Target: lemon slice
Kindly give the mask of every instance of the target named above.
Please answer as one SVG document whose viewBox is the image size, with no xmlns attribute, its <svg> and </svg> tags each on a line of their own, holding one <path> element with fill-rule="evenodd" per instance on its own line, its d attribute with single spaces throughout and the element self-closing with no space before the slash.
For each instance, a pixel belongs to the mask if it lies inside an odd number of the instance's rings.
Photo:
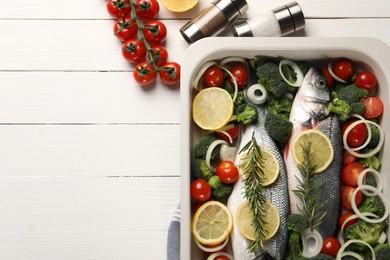
<svg viewBox="0 0 390 260">
<path fill-rule="evenodd" d="M 233 220 L 232 215 L 230 211 L 225 205 L 220 202 L 216 201 L 210 201 L 205 203 L 198 209 L 194 215 L 192 222 L 192 231 L 194 236 L 197 241 L 204 245 L 216 245 L 221 243 L 226 240 L 230 233 L 232 229 L 233 225 Z"/>
<path fill-rule="evenodd" d="M 270 151 L 263 149 L 261 151 L 262 156 L 261 165 L 263 167 L 262 182 L 261 181 L 262 186 L 267 186 L 275 182 L 278 176 L 280 171 L 280 167 L 278 162 L 276 158 Z M 248 158 L 251 154 L 252 153 L 247 153 L 242 156 L 239 164 L 240 166 L 240 170 L 243 170 L 244 167 L 247 162 Z M 245 179 L 245 174 L 243 176 Z"/>
<path fill-rule="evenodd" d="M 212 87 L 201 90 L 195 97 L 193 101 L 193 119 L 196 124 L 201 128 L 205 130 L 216 130 L 226 125 L 230 120 L 233 114 L 234 106 L 233 101 L 230 95 L 226 90 L 216 87 Z"/>
<path fill-rule="evenodd" d="M 170 11 L 175 12 L 184 12 L 189 10 L 193 8 L 198 2 L 198 0 L 160 0 L 161 2 L 165 7 L 167 9 Z"/>
<path fill-rule="evenodd" d="M 249 240 L 256 240 L 257 235 L 252 224 L 253 214 L 249 204 L 245 200 L 239 207 L 236 214 L 236 220 L 237 226 L 242 235 Z M 275 235 L 279 228 L 280 224 L 280 220 L 279 213 L 276 207 L 268 201 L 262 205 L 266 213 L 265 218 L 264 230 L 266 235 L 266 239 L 270 239 Z"/>
<path fill-rule="evenodd" d="M 315 173 L 319 173 L 323 171 L 330 165 L 333 160 L 334 154 L 334 150 L 330 140 L 322 131 L 315 129 L 309 129 L 301 132 L 293 138 L 291 145 L 291 149 L 292 153 L 294 159 L 297 164 L 301 164 L 304 160 L 303 155 L 303 146 L 308 145 L 309 142 L 311 142 L 311 153 L 314 163 L 317 167 Z"/>
</svg>

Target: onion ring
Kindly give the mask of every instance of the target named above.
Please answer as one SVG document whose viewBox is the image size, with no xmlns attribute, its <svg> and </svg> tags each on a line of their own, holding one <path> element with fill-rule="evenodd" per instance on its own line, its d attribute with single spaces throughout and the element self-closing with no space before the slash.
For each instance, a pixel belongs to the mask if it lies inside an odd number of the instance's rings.
<svg viewBox="0 0 390 260">
<path fill-rule="evenodd" d="M 215 169 L 211 164 L 211 156 L 213 151 L 217 145 L 223 144 L 228 145 L 228 143 L 226 141 L 222 140 L 214 140 L 216 141 L 212 142 L 208 148 L 207 153 L 206 151 L 206 156 L 205 161 L 206 159 L 206 164 L 210 170 L 214 171 L 215 173 Z"/>
<path fill-rule="evenodd" d="M 209 61 L 205 63 L 200 67 L 200 68 L 192 81 L 192 86 L 195 90 L 199 91 L 199 82 L 206 70 L 210 67 L 218 64 L 214 61 Z"/>
<path fill-rule="evenodd" d="M 318 255 L 321 251 L 323 244 L 323 239 L 321 235 L 318 231 L 314 230 L 312 231 L 308 228 L 301 233 L 302 244 L 303 244 L 302 256 L 306 258 L 310 258 L 315 256 Z M 310 240 L 314 239 L 315 244 L 313 245 L 309 243 L 309 239 Z"/>
<path fill-rule="evenodd" d="M 248 88 L 246 94 L 248 99 L 252 104 L 256 105 L 260 105 L 266 102 L 268 97 L 268 93 L 266 89 L 263 85 L 259 84 L 254 84 Z M 258 90 L 259 91 L 261 92 L 261 95 L 257 95 Z"/>
<path fill-rule="evenodd" d="M 377 186 L 376 188 L 378 191 L 382 191 L 383 189 L 383 184 L 382 179 L 379 173 L 379 172 L 372 168 L 367 168 L 360 173 L 358 179 L 358 186 L 360 186 L 364 185 L 363 183 L 363 179 L 366 174 L 367 173 L 371 173 L 371 174 L 375 179 Z M 362 190 L 362 193 L 367 196 L 373 196 L 372 193 L 368 192 L 367 192 L 364 190 Z"/>
<path fill-rule="evenodd" d="M 284 81 L 288 84 L 294 87 L 299 87 L 302 85 L 304 76 L 298 65 L 294 62 L 290 60 L 289 60 L 284 59 L 279 62 L 279 72 Z M 297 78 L 295 82 L 291 82 L 287 80 L 287 79 L 283 73 L 282 68 L 283 65 L 286 65 L 291 66 L 295 73 Z"/>
<path fill-rule="evenodd" d="M 374 250 L 373 249 L 369 244 L 364 241 L 355 239 L 351 240 L 350 240 L 343 244 L 339 250 L 336 257 L 336 260 L 341 260 L 343 256 L 344 252 L 344 251 L 350 244 L 355 243 L 361 243 L 368 247 L 370 250 L 372 254 L 372 260 L 374 260 L 376 259 Z"/>
<path fill-rule="evenodd" d="M 331 76 L 337 81 L 342 83 L 346 83 L 348 82 L 340 78 L 336 75 L 334 73 L 332 69 L 333 67 L 332 63 L 329 63 L 328 66 L 328 70 Z"/>
<path fill-rule="evenodd" d="M 233 102 L 235 101 L 238 93 L 238 85 L 237 81 L 235 77 L 227 68 L 220 66 L 218 66 L 218 67 L 227 72 L 232 79 L 234 86 L 234 94 L 232 100 L 233 98 Z"/>
</svg>

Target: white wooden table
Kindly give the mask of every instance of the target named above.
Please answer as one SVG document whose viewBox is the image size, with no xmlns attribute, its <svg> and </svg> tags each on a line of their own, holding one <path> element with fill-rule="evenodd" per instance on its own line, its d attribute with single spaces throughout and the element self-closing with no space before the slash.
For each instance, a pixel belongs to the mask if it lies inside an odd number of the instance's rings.
<svg viewBox="0 0 390 260">
<path fill-rule="evenodd" d="M 123 59 L 120 52 L 121 43 L 112 35 L 113 21 L 107 13 L 104 0 L 0 0 L 0 260 L 33 259 L 166 259 L 166 245 L 167 229 L 173 212 L 179 202 L 180 184 L 180 135 L 180 91 L 169 89 L 159 82 L 152 91 L 143 91 L 132 79 L 133 66 Z M 307 19 L 305 30 L 292 36 L 370 36 L 378 38 L 390 45 L 390 3 L 386 0 L 300 0 L 300 4 Z M 187 46 L 178 29 L 212 0 L 201 0 L 196 9 L 186 13 L 174 15 L 161 6 L 159 17 L 168 27 L 167 47 L 172 61 L 181 62 Z M 251 17 L 289 2 L 280 0 L 248 0 L 250 8 L 246 15 Z"/>
</svg>

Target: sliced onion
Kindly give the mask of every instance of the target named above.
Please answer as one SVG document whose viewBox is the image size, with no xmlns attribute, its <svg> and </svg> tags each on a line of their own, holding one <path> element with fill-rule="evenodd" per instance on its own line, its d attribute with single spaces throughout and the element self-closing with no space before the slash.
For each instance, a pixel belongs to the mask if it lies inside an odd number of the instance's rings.
<svg viewBox="0 0 390 260">
<path fill-rule="evenodd" d="M 364 260 L 364 257 L 355 252 L 347 251 L 348 252 L 344 252 L 341 257 L 351 256 L 358 260 Z"/>
<path fill-rule="evenodd" d="M 230 56 L 232 57 L 227 57 L 221 60 L 219 63 L 220 66 L 225 66 L 227 64 L 232 62 L 236 62 L 245 64 L 246 62 L 244 58 L 237 56 Z"/>
<path fill-rule="evenodd" d="M 382 179 L 379 172 L 374 169 L 370 168 L 367 168 L 360 173 L 358 179 L 358 186 L 360 186 L 364 185 L 363 183 L 363 179 L 366 174 L 367 173 L 371 173 L 371 175 L 375 178 L 377 186 L 376 188 L 378 191 L 382 191 L 383 189 L 383 184 Z M 365 191 L 367 190 L 362 190 L 362 193 L 367 196 L 372 196 L 372 193 Z"/>
<path fill-rule="evenodd" d="M 359 158 L 368 158 L 374 155 L 380 151 L 384 143 L 384 133 L 382 128 L 376 123 L 372 121 L 368 120 L 358 120 L 349 125 L 345 131 L 343 138 L 344 149 L 346 149 L 350 154 L 355 156 Z M 346 139 L 346 137 L 350 130 L 358 124 L 363 122 L 366 123 L 371 124 L 377 127 L 379 131 L 380 138 L 377 147 L 371 151 L 367 153 L 364 154 L 355 152 L 352 148 L 348 146 Z"/>
<path fill-rule="evenodd" d="M 225 256 L 229 258 L 231 260 L 233 260 L 233 256 L 225 252 L 217 252 L 212 254 L 206 259 L 209 260 L 214 260 L 216 257 L 221 256 Z"/>
<path fill-rule="evenodd" d="M 323 243 L 323 239 L 321 235 L 318 231 L 314 230 L 312 231 L 308 228 L 301 233 L 302 244 L 303 244 L 302 256 L 306 258 L 311 258 L 319 254 L 321 251 Z M 314 244 L 313 245 L 312 240 L 314 240 Z"/>
<path fill-rule="evenodd" d="M 336 75 L 334 73 L 332 69 L 332 63 L 329 63 L 328 66 L 328 70 L 331 76 L 337 81 L 342 83 L 346 83 L 348 82 L 340 78 Z"/>
<path fill-rule="evenodd" d="M 336 260 L 341 260 L 344 255 L 344 253 L 350 252 L 346 251 L 348 252 L 344 252 L 345 250 L 350 244 L 355 243 L 359 243 L 363 244 L 368 247 L 371 251 L 372 255 L 372 260 L 374 260 L 376 259 L 375 254 L 373 249 L 369 244 L 364 241 L 355 239 L 351 240 L 350 240 L 343 244 L 339 250 L 336 257 Z"/>
<path fill-rule="evenodd" d="M 380 236 L 378 240 L 379 245 L 380 244 L 384 244 L 387 238 L 387 237 L 386 233 L 382 231 Z"/>
<path fill-rule="evenodd" d="M 346 224 L 347 223 L 351 220 L 355 219 L 359 219 L 359 216 L 356 214 L 354 214 L 352 215 L 347 218 L 346 218 L 341 227 L 341 231 L 343 231 Z M 372 213 L 368 212 L 362 212 L 362 216 L 363 215 L 371 217 L 378 218 L 378 216 Z M 344 235 L 344 233 L 341 234 Z"/>
<path fill-rule="evenodd" d="M 268 93 L 266 89 L 263 85 L 259 84 L 254 84 L 248 88 L 246 94 L 248 99 L 252 104 L 256 105 L 260 105 L 266 102 L 266 101 L 268 97 Z M 260 91 L 261 95 L 256 94 Z"/>
<path fill-rule="evenodd" d="M 226 141 L 222 140 L 214 140 L 216 141 L 212 142 L 208 148 L 207 153 L 206 151 L 206 156 L 205 161 L 206 159 L 206 164 L 210 170 L 215 171 L 215 169 L 211 164 L 211 157 L 212 153 L 216 146 L 223 144 L 228 145 L 228 143 Z"/>
<path fill-rule="evenodd" d="M 225 241 L 221 244 L 213 247 L 206 247 L 199 242 L 195 239 L 194 239 L 197 246 L 202 250 L 206 252 L 213 253 L 211 252 L 216 252 L 223 249 L 227 244 L 229 239 L 229 236 L 228 236 Z"/>
<path fill-rule="evenodd" d="M 232 142 L 233 144 L 233 140 L 231 136 L 228 132 L 221 130 L 216 130 L 214 131 L 222 134 L 226 136 L 229 140 L 230 145 Z"/>
<path fill-rule="evenodd" d="M 233 98 L 233 102 L 235 101 L 238 93 L 238 86 L 237 81 L 235 77 L 227 68 L 220 66 L 218 67 L 225 71 L 226 71 L 232 79 L 234 86 L 234 94 L 232 100 Z"/>
<path fill-rule="evenodd" d="M 361 122 L 365 124 L 367 131 L 367 136 L 366 140 L 361 146 L 353 148 L 349 148 L 353 151 L 358 151 L 364 148 L 368 145 L 371 140 L 372 136 L 371 128 L 369 124 L 369 123 L 365 122 L 368 121 L 363 117 L 360 115 L 356 114 L 352 114 L 351 117 L 359 118 Z M 344 134 L 346 137 L 347 138 L 349 133 L 352 129 L 354 127 L 352 127 L 349 129 L 347 128 L 348 131 L 345 131 Z M 354 125 L 356 126 L 360 124 L 358 123 Z"/>
<path fill-rule="evenodd" d="M 228 124 L 223 127 L 218 130 L 222 131 L 227 131 L 235 127 L 235 124 Z"/>
<path fill-rule="evenodd" d="M 389 213 L 388 207 L 386 203 L 386 199 L 383 194 L 379 190 L 374 187 L 367 185 L 361 185 L 356 188 L 353 192 L 351 196 L 351 203 L 353 211 L 359 216 L 359 218 L 369 223 L 379 223 L 383 221 L 388 217 Z M 355 198 L 358 191 L 363 189 L 372 191 L 369 196 L 373 196 L 378 195 L 382 202 L 385 208 L 385 212 L 383 216 L 381 218 L 377 218 L 373 219 L 369 218 L 360 212 L 356 204 Z"/>
<path fill-rule="evenodd" d="M 302 85 L 304 76 L 298 65 L 294 62 L 290 60 L 288 60 L 284 59 L 280 61 L 279 66 L 279 71 L 281 76 L 286 83 L 290 85 L 295 87 L 299 87 Z M 288 81 L 288 80 L 283 73 L 282 68 L 283 65 L 286 65 L 291 66 L 294 71 L 296 75 L 297 79 L 295 82 L 292 82 Z"/>
<path fill-rule="evenodd" d="M 236 147 L 232 146 L 227 146 L 229 145 L 222 144 L 220 151 L 220 157 L 221 161 L 229 161 L 234 162 L 236 155 L 237 150 Z"/>
<path fill-rule="evenodd" d="M 192 82 L 192 86 L 194 89 L 199 91 L 199 82 L 206 70 L 210 67 L 218 64 L 214 61 L 209 61 L 207 62 L 201 66 L 199 70 L 195 76 Z"/>
</svg>

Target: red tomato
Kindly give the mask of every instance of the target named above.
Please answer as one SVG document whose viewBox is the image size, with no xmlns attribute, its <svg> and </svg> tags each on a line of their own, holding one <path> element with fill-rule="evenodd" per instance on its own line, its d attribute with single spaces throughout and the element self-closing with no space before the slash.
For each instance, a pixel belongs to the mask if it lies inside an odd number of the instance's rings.
<svg viewBox="0 0 390 260">
<path fill-rule="evenodd" d="M 238 89 L 242 90 L 243 89 L 247 86 L 248 79 L 248 75 L 247 68 L 245 65 L 241 64 L 237 65 L 236 65 L 231 68 L 230 71 L 234 76 L 237 82 L 238 88 Z M 235 85 L 233 83 L 233 80 L 230 78 L 229 77 L 229 81 L 231 85 Z"/>
<path fill-rule="evenodd" d="M 239 177 L 239 172 L 237 168 L 232 161 L 223 161 L 218 164 L 216 169 L 216 173 L 220 179 L 221 182 L 225 184 L 227 184 L 234 183 Z"/>
<path fill-rule="evenodd" d="M 341 247 L 341 243 L 339 242 L 337 238 L 333 237 L 329 237 L 324 240 L 321 252 L 328 255 L 335 257 L 337 256 L 338 251 Z"/>
<path fill-rule="evenodd" d="M 359 175 L 362 171 L 366 169 L 366 168 L 361 162 L 357 161 L 358 162 L 353 162 L 345 165 L 342 169 L 342 181 L 345 185 L 353 187 L 357 187 L 358 185 L 358 179 Z"/>
<path fill-rule="evenodd" d="M 215 257 L 214 260 L 231 260 L 229 257 L 222 255 Z"/>
<path fill-rule="evenodd" d="M 152 65 L 147 62 L 144 61 L 136 65 L 135 70 L 134 68 L 133 76 L 136 82 L 141 86 L 146 89 L 150 89 L 153 85 L 151 84 L 154 83 L 157 75 Z"/>
<path fill-rule="evenodd" d="M 108 13 L 109 13 L 111 17 L 116 18 L 120 18 L 124 16 L 130 16 L 131 12 L 130 1 L 128 0 L 108 0 L 106 5 Z"/>
<path fill-rule="evenodd" d="M 346 81 L 350 81 L 352 79 L 354 72 L 354 68 L 353 64 L 350 60 L 346 59 L 342 60 L 340 60 L 335 63 L 332 69 L 334 74 L 341 79 Z"/>
<path fill-rule="evenodd" d="M 126 41 L 131 39 L 135 37 L 138 32 L 138 28 L 135 21 L 132 18 L 128 17 L 122 17 L 117 20 L 114 25 L 113 30 L 116 37 L 121 41 Z"/>
<path fill-rule="evenodd" d="M 347 136 L 347 143 L 349 147 L 358 147 L 362 145 L 366 140 L 367 136 L 367 128 L 365 124 L 363 123 L 359 123 L 361 124 L 358 124 L 350 130 Z M 357 120 L 353 120 L 348 122 L 343 126 L 342 131 L 343 136 L 344 134 L 344 133 L 348 126 Z"/>
<path fill-rule="evenodd" d="M 354 216 L 354 212 L 348 212 L 346 213 L 345 213 L 341 216 L 339 220 L 339 223 L 340 229 L 348 217 L 352 216 L 353 214 Z M 351 225 L 357 222 L 358 222 L 359 218 L 358 217 L 353 219 L 352 219 L 347 222 L 344 226 L 343 232 Z"/>
<path fill-rule="evenodd" d="M 167 62 L 168 57 L 168 53 L 166 49 L 163 47 L 159 45 L 157 45 L 153 47 L 152 46 L 151 55 L 149 58 L 150 60 L 153 59 L 158 67 L 162 66 L 163 65 Z"/>
<path fill-rule="evenodd" d="M 181 71 L 180 66 L 178 63 L 174 62 L 167 62 L 161 67 L 160 68 L 160 72 L 159 72 L 161 80 L 168 86 L 172 86 L 176 85 L 177 86 L 180 81 L 180 77 Z"/>
<path fill-rule="evenodd" d="M 142 61 L 145 57 L 147 52 L 146 49 L 144 42 L 137 39 L 131 39 L 127 41 L 122 45 L 122 54 L 123 56 L 128 62 L 135 63 Z"/>
<path fill-rule="evenodd" d="M 237 139 L 239 132 L 239 126 L 237 126 L 232 128 L 228 130 L 226 130 L 226 131 L 231 137 L 233 141 Z M 226 141 L 226 142 L 230 142 L 229 138 L 225 135 L 226 134 L 220 133 L 218 132 L 217 134 L 219 138 Z"/>
<path fill-rule="evenodd" d="M 345 209 L 352 210 L 351 201 L 352 194 L 356 188 L 346 186 L 341 189 L 341 195 L 342 205 Z M 356 195 L 355 198 L 356 205 L 358 206 L 361 204 L 362 200 L 362 194 L 360 190 L 359 190 Z"/>
<path fill-rule="evenodd" d="M 153 20 L 144 24 L 144 26 L 142 30 L 146 40 L 150 43 L 153 44 L 158 44 L 162 43 L 165 39 L 167 34 L 167 31 L 166 27 L 162 22 Z"/>
<path fill-rule="evenodd" d="M 201 202 L 203 202 L 207 200 L 211 197 L 211 188 L 209 184 L 206 180 L 202 179 L 198 179 L 194 181 L 193 181 L 190 188 L 191 196 L 194 200 Z"/>
<path fill-rule="evenodd" d="M 348 164 L 353 162 L 357 160 L 357 157 L 351 154 L 346 150 L 343 150 L 343 164 Z M 354 151 L 357 152 L 358 154 L 358 151 Z"/>
<path fill-rule="evenodd" d="M 328 87 L 331 88 L 334 86 L 334 79 L 329 72 L 328 68 L 326 67 L 322 67 L 321 70 L 323 74 L 324 78 L 325 76 L 326 82 Z"/>
<path fill-rule="evenodd" d="M 207 88 L 208 87 L 220 87 L 223 85 L 224 81 L 224 76 L 222 71 L 219 67 L 215 66 L 212 66 L 208 68 L 203 75 L 203 81 Z"/>
<path fill-rule="evenodd" d="M 369 91 L 374 90 L 377 86 L 377 81 L 376 76 L 372 73 L 368 71 L 362 71 L 357 74 L 355 78 L 355 85 L 359 87 L 365 89 Z"/>
<path fill-rule="evenodd" d="M 384 107 L 384 105 L 381 99 L 377 97 L 366 97 L 368 98 L 364 98 L 361 100 L 365 105 L 366 110 L 364 114 L 363 115 L 364 118 L 370 119 L 375 118 L 381 115 L 383 111 Z"/>
<path fill-rule="evenodd" d="M 157 0 L 136 0 L 135 2 L 137 5 L 136 9 L 136 13 L 139 18 L 150 20 L 155 18 L 159 12 L 159 4 Z"/>
</svg>

